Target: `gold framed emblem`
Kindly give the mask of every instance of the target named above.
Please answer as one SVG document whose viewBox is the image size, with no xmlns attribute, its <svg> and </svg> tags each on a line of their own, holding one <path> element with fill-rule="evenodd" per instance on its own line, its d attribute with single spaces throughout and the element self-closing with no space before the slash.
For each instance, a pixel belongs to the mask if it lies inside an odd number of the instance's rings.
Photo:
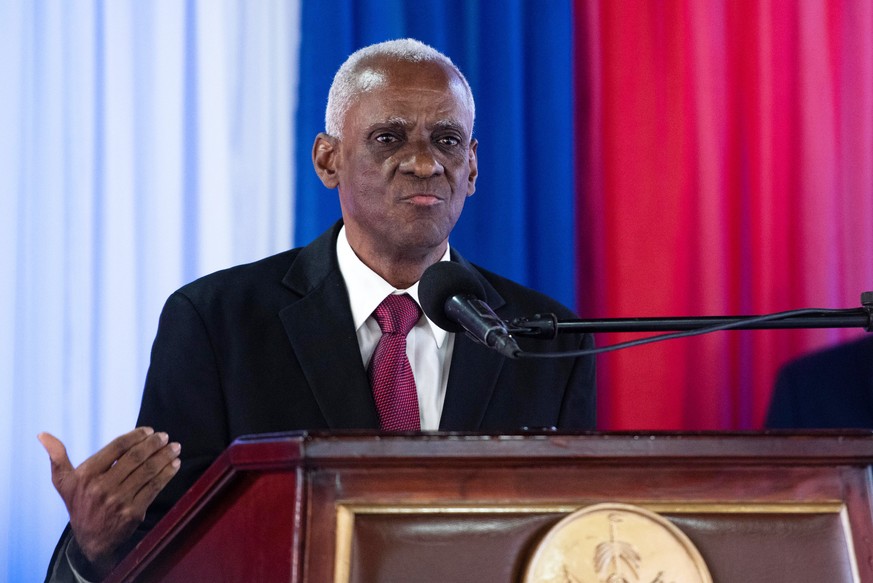
<svg viewBox="0 0 873 583">
<path fill-rule="evenodd" d="M 689 538 L 671 522 L 655 513 L 633 505 L 617 503 L 603 503 L 586 507 L 570 514 L 555 525 L 537 546 L 526 569 L 524 583 L 712 583 L 712 578 L 702 557 Z"/>
</svg>

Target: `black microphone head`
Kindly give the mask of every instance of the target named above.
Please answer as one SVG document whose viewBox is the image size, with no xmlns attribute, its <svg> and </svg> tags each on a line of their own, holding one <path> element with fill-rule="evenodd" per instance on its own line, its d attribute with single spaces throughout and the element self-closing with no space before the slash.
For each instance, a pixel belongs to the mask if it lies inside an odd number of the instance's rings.
<svg viewBox="0 0 873 583">
<path fill-rule="evenodd" d="M 485 297 L 484 288 L 478 279 L 469 271 L 458 263 L 447 261 L 440 261 L 427 268 L 421 278 L 419 288 L 419 298 L 422 309 L 427 316 L 431 320 L 441 328 L 450 332 L 463 332 L 463 327 L 447 317 L 445 310 L 445 303 L 452 297 L 458 295 L 469 295 L 484 301 Z"/>
</svg>

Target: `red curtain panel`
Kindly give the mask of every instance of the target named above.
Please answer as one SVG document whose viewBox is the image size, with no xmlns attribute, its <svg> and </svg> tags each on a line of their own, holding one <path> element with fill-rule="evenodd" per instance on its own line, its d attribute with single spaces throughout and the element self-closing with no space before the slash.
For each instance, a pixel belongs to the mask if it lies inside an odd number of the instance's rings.
<svg viewBox="0 0 873 583">
<path fill-rule="evenodd" d="M 592 317 L 758 314 L 804 307 L 856 307 L 863 290 L 873 290 L 873 3 L 864 1 L 580 0 L 574 5 L 578 249 L 582 264 L 578 284 L 580 313 Z M 599 357 L 599 421 L 602 429 L 755 429 L 762 424 L 777 366 L 801 353 L 863 333 L 849 330 L 723 332 L 610 353 Z M 629 339 L 632 335 L 600 335 L 599 345 Z"/>
</svg>

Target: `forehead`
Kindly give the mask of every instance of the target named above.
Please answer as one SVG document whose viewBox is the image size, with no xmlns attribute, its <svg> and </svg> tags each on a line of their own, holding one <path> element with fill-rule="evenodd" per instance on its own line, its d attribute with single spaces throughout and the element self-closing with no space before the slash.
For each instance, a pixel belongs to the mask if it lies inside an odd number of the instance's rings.
<svg viewBox="0 0 873 583">
<path fill-rule="evenodd" d="M 441 63 L 427 62 L 414 63 L 381 59 L 363 63 L 356 73 L 357 83 L 362 90 L 351 109 L 363 113 L 388 117 L 418 114 L 446 115 L 471 126 L 471 118 L 465 86 L 455 71 L 450 67 Z"/>
</svg>

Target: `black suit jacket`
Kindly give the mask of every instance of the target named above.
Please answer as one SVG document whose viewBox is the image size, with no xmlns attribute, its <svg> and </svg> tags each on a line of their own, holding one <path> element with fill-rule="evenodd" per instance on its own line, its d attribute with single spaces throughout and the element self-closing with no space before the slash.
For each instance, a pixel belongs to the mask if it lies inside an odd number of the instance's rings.
<svg viewBox="0 0 873 583">
<path fill-rule="evenodd" d="M 378 417 L 354 329 L 346 286 L 339 269 L 335 248 L 340 222 L 308 246 L 206 276 L 174 292 L 164 307 L 152 352 L 138 425 L 149 425 L 182 443 L 182 469 L 153 506 L 149 523 L 164 513 L 233 439 L 246 434 L 296 430 L 379 429 Z M 527 428 L 593 429 L 595 422 L 594 357 L 554 360 L 510 360 L 462 335 L 456 336 L 440 427 L 444 431 L 512 432 Z M 487 302 L 502 319 L 554 311 L 560 319 L 574 317 L 571 311 L 546 296 L 474 266 L 453 251 L 452 258 L 477 274 L 486 292 Z M 550 342 L 520 340 L 521 347 L 533 350 L 568 350 L 592 345 L 591 337 L 564 336 Z"/>
<path fill-rule="evenodd" d="M 779 370 L 765 425 L 769 428 L 860 428 L 873 429 L 873 335 L 863 339 L 807 355 L 789 363 Z"/>
<path fill-rule="evenodd" d="M 126 551 L 168 510 L 232 441 L 241 435 L 296 430 L 379 429 L 378 417 L 356 336 L 347 291 L 334 251 L 341 221 L 308 246 L 208 275 L 177 290 L 165 303 L 153 348 L 138 423 L 167 433 L 182 445 L 180 470 L 151 506 L 140 533 L 131 540 Z M 444 431 L 510 432 L 528 428 L 594 429 L 595 419 L 594 357 L 553 360 L 510 360 L 460 334 L 455 342 L 440 427 Z M 548 297 L 470 264 L 453 250 L 452 258 L 478 276 L 485 290 L 487 302 L 503 320 L 552 311 L 561 319 L 574 317 L 570 310 Z M 518 339 L 522 349 L 549 351 L 592 347 L 591 336 L 563 336 L 548 342 Z"/>
</svg>

